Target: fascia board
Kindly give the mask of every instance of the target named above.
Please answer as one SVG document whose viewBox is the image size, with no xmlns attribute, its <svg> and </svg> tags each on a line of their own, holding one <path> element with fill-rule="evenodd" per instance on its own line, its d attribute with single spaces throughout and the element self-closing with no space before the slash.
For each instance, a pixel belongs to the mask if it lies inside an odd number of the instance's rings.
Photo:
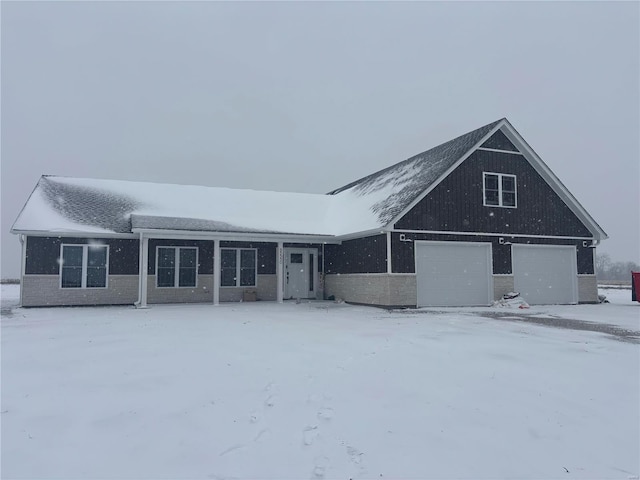
<svg viewBox="0 0 640 480">
<path fill-rule="evenodd" d="M 457 168 L 480 146 L 505 124 L 506 119 L 502 119 L 492 129 L 475 144 L 435 181 L 430 185 L 419 195 L 404 209 L 382 228 L 386 230 L 391 230 L 395 224 L 430 193 L 434 189 L 449 175 Z"/>
<path fill-rule="evenodd" d="M 570 192 L 567 188 L 526 141 L 507 120 L 504 120 L 504 127 L 503 132 L 509 139 L 521 152 L 533 167 L 542 177 L 571 210 L 585 225 L 592 233 L 597 240 L 603 240 L 609 238 L 606 233 L 586 210 Z"/>
<path fill-rule="evenodd" d="M 19 235 L 23 235 L 35 237 L 66 237 L 89 238 L 112 238 L 135 239 L 139 238 L 139 236 L 132 233 L 101 232 L 62 231 L 36 230 L 18 230 L 11 228 L 10 233 Z"/>
<path fill-rule="evenodd" d="M 378 228 L 364 231 L 351 233 L 337 236 L 335 238 L 341 241 L 345 241 L 360 238 L 368 237 L 376 235 L 385 234 L 391 229 L 384 227 Z"/>
<path fill-rule="evenodd" d="M 253 233 L 231 232 L 210 232 L 179 230 L 167 230 L 153 229 L 135 228 L 131 230 L 137 234 L 143 234 L 146 238 L 169 239 L 193 239 L 212 240 L 216 239 L 230 241 L 280 242 L 297 243 L 325 243 L 329 244 L 341 242 L 333 236 L 299 234 L 265 234 Z"/>
<path fill-rule="evenodd" d="M 41 175 L 36 184 L 29 195 L 26 201 L 23 205 L 18 215 L 14 221 L 10 229 L 10 233 L 15 234 L 20 234 L 23 232 L 14 228 L 16 224 L 22 215 L 25 209 L 35 192 L 39 187 L 40 182 L 46 175 Z"/>
</svg>

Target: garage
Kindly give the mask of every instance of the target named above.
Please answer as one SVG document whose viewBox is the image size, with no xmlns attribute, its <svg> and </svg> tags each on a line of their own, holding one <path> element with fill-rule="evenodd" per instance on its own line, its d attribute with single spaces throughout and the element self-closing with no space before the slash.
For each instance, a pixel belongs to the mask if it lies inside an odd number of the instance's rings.
<svg viewBox="0 0 640 480">
<path fill-rule="evenodd" d="M 529 304 L 572 304 L 578 302 L 577 285 L 576 251 L 574 246 L 538 245 L 512 245 L 512 265 L 514 277 L 514 287 Z"/>
<path fill-rule="evenodd" d="M 467 306 L 490 305 L 493 300 L 492 262 L 491 245 L 487 243 L 455 242 L 433 242 L 415 241 L 416 280 L 417 284 L 417 306 Z"/>
</svg>

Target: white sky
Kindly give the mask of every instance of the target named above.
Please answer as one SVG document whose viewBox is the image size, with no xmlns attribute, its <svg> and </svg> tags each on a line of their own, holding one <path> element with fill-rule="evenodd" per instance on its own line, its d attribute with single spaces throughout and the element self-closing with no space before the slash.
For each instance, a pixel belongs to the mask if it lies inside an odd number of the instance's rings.
<svg viewBox="0 0 640 480">
<path fill-rule="evenodd" d="M 615 260 L 640 261 L 640 94 L 640 10 L 638 2 L 329 3 L 99 2 L 16 3 L 1 2 L 1 148 L 2 278 L 19 276 L 19 242 L 8 230 L 41 174 L 48 174 L 318 193 L 330 190 L 497 119 L 506 116 L 611 237 L 600 248 Z"/>
</svg>

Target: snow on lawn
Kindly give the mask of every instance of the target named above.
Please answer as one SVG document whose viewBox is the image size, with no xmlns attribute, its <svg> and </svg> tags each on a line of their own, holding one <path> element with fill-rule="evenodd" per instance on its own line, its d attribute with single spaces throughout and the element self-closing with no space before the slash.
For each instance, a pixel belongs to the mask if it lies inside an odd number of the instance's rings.
<svg viewBox="0 0 640 480">
<path fill-rule="evenodd" d="M 207 305 L 167 305 L 139 311 L 129 307 L 16 309 L 2 317 L 2 478 L 249 478 L 253 479 L 444 478 L 637 478 L 640 472 L 640 346 L 608 335 L 485 318 L 468 311 L 402 313 L 323 302 Z M 607 311 L 624 318 L 640 311 L 612 304 L 569 307 L 546 307 L 548 313 L 567 312 L 577 319 Z"/>
</svg>

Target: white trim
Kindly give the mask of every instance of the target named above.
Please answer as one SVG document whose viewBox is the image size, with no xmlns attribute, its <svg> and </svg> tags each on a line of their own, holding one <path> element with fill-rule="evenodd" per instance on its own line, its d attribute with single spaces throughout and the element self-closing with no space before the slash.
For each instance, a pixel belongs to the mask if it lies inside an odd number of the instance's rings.
<svg viewBox="0 0 640 480">
<path fill-rule="evenodd" d="M 477 150 L 493 152 L 500 153 L 512 154 L 519 155 L 523 155 L 521 152 L 517 151 L 513 151 L 497 149 L 484 147 L 478 147 Z"/>
<path fill-rule="evenodd" d="M 213 302 L 215 306 L 218 306 L 220 302 L 220 293 L 221 275 L 220 240 L 215 238 L 214 243 L 214 269 L 213 290 L 214 288 L 213 297 Z"/>
<path fill-rule="evenodd" d="M 472 232 L 447 231 L 425 230 L 394 229 L 393 229 L 392 232 L 399 233 L 426 234 L 455 235 L 484 236 L 491 236 L 508 237 L 512 239 L 519 238 L 563 239 L 578 240 L 591 240 L 592 237 L 555 236 L 538 235 L 503 233 Z"/>
<path fill-rule="evenodd" d="M 391 232 L 387 230 L 386 235 L 386 244 L 387 266 L 387 273 L 389 274 L 393 273 L 392 268 L 392 251 Z"/>
<path fill-rule="evenodd" d="M 67 231 L 42 231 L 20 230 L 15 230 L 13 229 L 9 232 L 15 234 L 20 234 L 37 237 L 61 237 L 84 238 L 93 239 L 112 238 L 135 239 L 139 238 L 139 233 L 124 233 L 102 232 L 89 232 Z"/>
<path fill-rule="evenodd" d="M 390 231 L 389 227 L 383 227 L 379 228 L 341 235 L 335 236 L 336 242 L 323 242 L 328 243 L 340 244 L 344 241 L 354 239 L 356 239 L 385 234 L 388 231 Z"/>
<path fill-rule="evenodd" d="M 513 174 L 490 172 L 483 171 L 482 183 L 483 187 L 483 206 L 487 207 L 510 208 L 517 208 L 517 176 Z M 498 205 L 488 204 L 486 202 L 487 198 L 486 191 L 486 179 L 489 175 L 498 177 L 498 199 L 499 203 Z M 514 195 L 515 205 L 503 205 L 503 183 L 502 181 L 503 177 L 512 177 L 514 181 Z"/>
<path fill-rule="evenodd" d="M 574 245 L 560 245 L 538 244 L 511 244 L 511 251 L 512 273 L 514 277 L 514 288 L 517 288 L 515 284 L 517 280 L 516 263 L 514 253 L 514 249 L 539 248 L 572 250 L 573 254 L 571 256 L 571 266 L 573 270 L 573 273 L 571 277 L 572 299 L 572 304 L 577 304 L 579 300 L 579 292 L 577 278 L 579 276 L 577 273 L 577 247 Z"/>
<path fill-rule="evenodd" d="M 447 177 L 451 173 L 470 156 L 473 152 L 496 132 L 507 121 L 503 119 L 475 144 L 457 161 L 442 174 L 418 196 L 404 209 L 390 221 L 388 223 L 386 227 L 392 227 L 403 217 L 421 201 Z"/>
<path fill-rule="evenodd" d="M 577 274 L 578 277 L 594 277 L 597 275 L 595 274 Z"/>
<path fill-rule="evenodd" d="M 109 279 L 109 260 L 110 246 L 107 244 L 98 244 L 64 243 L 60 243 L 59 280 L 59 288 L 64 290 L 91 289 L 108 289 Z M 62 282 L 62 276 L 64 264 L 64 247 L 82 247 L 81 285 L 80 287 L 63 287 Z M 94 247 L 106 248 L 105 269 L 105 285 L 97 287 L 87 287 L 88 249 Z"/>
<path fill-rule="evenodd" d="M 487 265 L 488 278 L 487 279 L 487 305 L 491 305 L 494 297 L 494 283 L 493 279 L 494 275 L 493 270 L 493 245 L 489 242 L 462 242 L 419 240 L 414 240 L 414 269 L 416 276 L 416 305 L 418 305 L 418 298 L 419 292 L 418 279 L 417 250 L 420 245 L 429 245 L 452 246 L 452 244 L 458 245 L 488 248 Z"/>
<path fill-rule="evenodd" d="M 284 293 L 284 251 L 283 242 L 279 241 L 277 246 L 276 255 L 276 271 L 277 293 L 277 303 L 283 303 Z"/>
<path fill-rule="evenodd" d="M 307 297 L 299 297 L 302 298 L 317 298 L 318 286 L 318 249 L 314 247 L 284 247 L 283 251 L 284 255 L 284 263 L 286 284 L 284 287 L 283 298 L 286 297 L 288 299 L 293 298 L 288 290 L 288 284 L 290 266 L 291 266 L 290 256 L 292 253 L 303 254 L 303 265 L 306 265 L 311 270 L 313 278 L 313 289 L 307 289 Z M 314 256 L 313 263 L 309 264 L 309 257 L 312 253 Z M 307 279 L 305 283 L 310 283 Z"/>
<path fill-rule="evenodd" d="M 592 232 L 595 239 L 600 240 L 608 238 L 608 236 L 600 226 L 569 191 L 559 179 L 528 144 L 525 140 L 505 118 L 501 123 L 505 128 L 502 130 L 505 135 L 523 154 L 536 171 L 544 178 L 552 189 L 584 224 Z"/>
<path fill-rule="evenodd" d="M 155 288 L 159 289 L 180 288 L 178 289 L 191 288 L 197 288 L 198 284 L 199 266 L 199 247 L 195 246 L 169 245 L 156 245 L 155 264 L 155 276 L 156 280 L 155 284 Z M 159 249 L 174 249 L 174 284 L 170 286 L 159 286 L 158 281 L 159 277 L 158 272 Z M 181 286 L 179 285 L 180 263 L 180 250 L 196 250 L 195 271 L 195 285 Z"/>
<path fill-rule="evenodd" d="M 145 237 L 144 234 L 140 233 L 139 244 L 139 254 L 138 293 L 138 300 L 133 304 L 138 308 L 147 308 L 148 265 L 148 238 Z"/>
<path fill-rule="evenodd" d="M 236 252 L 236 285 L 222 285 L 222 282 L 220 280 L 220 288 L 251 288 L 257 286 L 258 266 L 257 248 L 228 247 L 220 247 L 220 256 L 224 250 L 232 250 Z M 241 279 L 241 250 L 252 250 L 254 253 L 254 272 L 255 270 L 254 283 L 251 285 L 240 285 Z M 222 265 L 220 268 L 220 274 L 222 271 Z"/>
<path fill-rule="evenodd" d="M 253 233 L 231 232 L 213 232 L 191 231 L 148 229 L 136 229 L 131 230 L 136 233 L 145 233 L 149 238 L 175 240 L 179 239 L 200 240 L 213 240 L 217 239 L 226 241 L 267 242 L 308 243 L 323 243 L 339 244 L 340 242 L 333 235 L 279 234 L 265 234 Z"/>
<path fill-rule="evenodd" d="M 450 246 L 455 243 L 455 246 L 464 245 L 468 246 L 485 247 L 489 247 L 488 272 L 493 276 L 493 247 L 492 243 L 488 242 L 472 242 L 462 241 L 458 242 L 444 241 L 420 240 L 415 240 L 413 245 L 422 244 Z M 414 251 L 414 270 L 416 260 L 415 249 Z"/>
<path fill-rule="evenodd" d="M 397 276 L 408 276 L 415 275 L 415 273 L 405 273 L 407 272 L 399 273 L 392 273 L 390 274 L 385 272 L 383 273 L 347 273 L 349 274 L 341 273 L 331 273 L 327 274 L 327 276 L 331 275 L 344 277 L 345 276 L 361 276 L 365 275 L 370 276 L 390 276 L 388 275 Z"/>
<path fill-rule="evenodd" d="M 21 246 L 21 265 L 20 288 L 20 306 L 22 306 L 23 302 L 24 288 L 23 288 L 26 269 L 26 250 L 27 236 L 22 234 L 18 236 Z"/>
<path fill-rule="evenodd" d="M 505 135 L 549 185 L 553 190 L 582 222 L 593 235 L 589 238 L 600 240 L 608 238 L 606 233 L 588 213 L 558 178 L 527 143 L 506 118 L 499 121 L 494 128 L 490 131 L 472 147 L 455 163 L 387 224 L 384 228 L 391 228 L 422 200 L 489 138 L 500 129 Z"/>
</svg>

